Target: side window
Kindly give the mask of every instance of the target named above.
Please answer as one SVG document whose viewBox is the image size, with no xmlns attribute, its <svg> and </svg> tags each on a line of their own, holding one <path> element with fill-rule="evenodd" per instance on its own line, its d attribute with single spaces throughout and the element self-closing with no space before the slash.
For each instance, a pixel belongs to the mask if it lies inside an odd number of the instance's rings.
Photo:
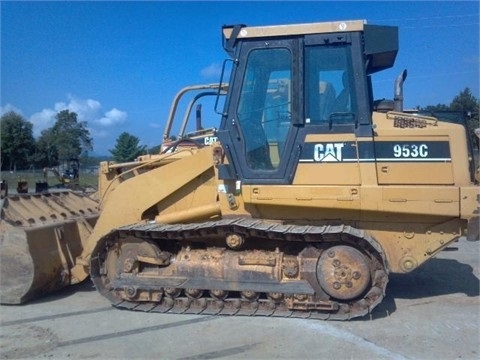
<svg viewBox="0 0 480 360">
<path fill-rule="evenodd" d="M 342 123 L 355 121 L 355 99 L 352 92 L 353 76 L 347 50 L 347 46 L 314 46 L 306 48 L 306 73 L 305 77 L 306 91 L 306 122 L 314 124 L 329 123 Z"/>
<path fill-rule="evenodd" d="M 272 49 L 256 49 L 250 52 L 241 91 L 239 105 L 237 111 L 237 118 L 243 136 L 245 156 L 248 167 L 253 170 L 274 170 L 279 167 L 286 139 L 290 128 L 291 100 L 291 80 L 292 76 L 291 65 L 291 54 L 289 50 L 284 48 L 276 48 Z"/>
</svg>

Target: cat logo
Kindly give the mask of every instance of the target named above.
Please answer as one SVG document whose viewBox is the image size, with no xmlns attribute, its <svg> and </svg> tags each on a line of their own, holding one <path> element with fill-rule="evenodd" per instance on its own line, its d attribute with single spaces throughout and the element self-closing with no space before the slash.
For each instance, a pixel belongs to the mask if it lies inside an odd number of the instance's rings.
<svg viewBox="0 0 480 360">
<path fill-rule="evenodd" d="M 343 161 L 342 150 L 345 144 L 343 143 L 326 143 L 322 144 L 316 144 L 314 147 L 314 162 L 339 162 Z"/>
<path fill-rule="evenodd" d="M 211 145 L 217 142 L 218 142 L 218 137 L 214 136 L 206 136 L 204 139 L 204 145 Z"/>
</svg>

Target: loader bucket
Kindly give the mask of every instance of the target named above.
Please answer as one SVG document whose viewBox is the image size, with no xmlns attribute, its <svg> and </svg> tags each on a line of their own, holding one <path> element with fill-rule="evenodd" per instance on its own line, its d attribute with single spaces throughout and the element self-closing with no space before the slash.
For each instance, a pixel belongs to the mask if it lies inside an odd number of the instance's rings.
<svg viewBox="0 0 480 360">
<path fill-rule="evenodd" d="M 19 304 L 58 290 L 70 284 L 70 271 L 74 264 L 76 257 L 82 253 L 83 245 L 91 232 L 98 218 L 98 203 L 86 195 L 69 191 L 35 194 L 26 194 L 9 196 L 1 200 L 0 243 L 0 304 Z"/>
</svg>

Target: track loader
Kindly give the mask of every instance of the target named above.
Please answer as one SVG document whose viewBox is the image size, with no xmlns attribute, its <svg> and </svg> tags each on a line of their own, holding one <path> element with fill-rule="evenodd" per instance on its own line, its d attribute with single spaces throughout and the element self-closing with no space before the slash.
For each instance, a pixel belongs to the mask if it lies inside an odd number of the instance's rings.
<svg viewBox="0 0 480 360">
<path fill-rule="evenodd" d="M 155 312 L 207 314 L 282 316 L 321 319 L 344 320 L 366 315 L 384 298 L 389 274 L 411 272 L 465 234 L 469 240 L 478 240 L 478 186 L 474 185 L 465 126 L 402 111 L 404 71 L 395 82 L 394 101 L 374 101 L 370 75 L 393 66 L 398 49 L 398 31 L 397 27 L 369 25 L 362 20 L 260 27 L 239 25 L 222 27 L 223 46 L 231 58 L 230 84 L 216 86 L 217 94 L 226 93 L 219 129 L 197 131 L 190 136 L 181 136 L 157 155 L 142 156 L 136 162 L 124 164 L 102 162 L 99 177 L 101 215 L 69 272 L 71 284 L 90 276 L 99 292 L 116 307 Z M 168 123 L 163 140 L 168 140 L 171 127 Z"/>
</svg>

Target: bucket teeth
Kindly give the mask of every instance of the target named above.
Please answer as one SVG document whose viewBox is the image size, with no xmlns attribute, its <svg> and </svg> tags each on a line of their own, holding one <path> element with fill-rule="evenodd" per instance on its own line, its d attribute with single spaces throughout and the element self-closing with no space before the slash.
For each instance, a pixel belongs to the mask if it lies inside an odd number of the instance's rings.
<svg viewBox="0 0 480 360">
<path fill-rule="evenodd" d="M 84 195 L 68 191 L 54 193 L 14 195 L 5 198 L 1 209 L 0 236 L 0 304 L 19 304 L 56 291 L 70 284 L 70 270 L 75 264 L 75 259 L 81 254 L 86 237 L 90 234 L 98 218 L 97 202 Z"/>
</svg>

